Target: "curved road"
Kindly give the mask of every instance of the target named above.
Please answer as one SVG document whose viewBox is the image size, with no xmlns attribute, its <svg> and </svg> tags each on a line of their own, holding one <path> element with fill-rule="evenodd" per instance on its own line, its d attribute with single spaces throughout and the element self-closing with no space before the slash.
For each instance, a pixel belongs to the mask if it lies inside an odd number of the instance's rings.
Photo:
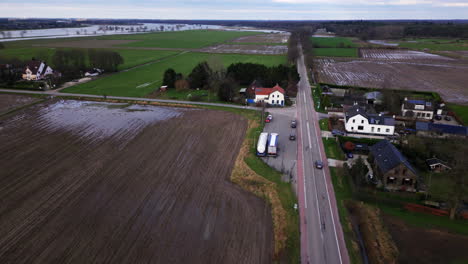
<svg viewBox="0 0 468 264">
<path fill-rule="evenodd" d="M 349 264 L 349 259 L 340 222 L 332 183 L 328 167 L 320 130 L 318 123 L 318 114 L 314 109 L 312 95 L 303 56 L 301 51 L 301 56 L 298 60 L 297 64 L 299 73 L 301 78 L 299 83 L 297 99 L 298 123 L 298 191 L 300 211 L 301 237 L 301 263 L 336 264 Z M 315 169 L 314 164 L 315 160 L 320 160 L 324 162 L 323 170 Z"/>
</svg>

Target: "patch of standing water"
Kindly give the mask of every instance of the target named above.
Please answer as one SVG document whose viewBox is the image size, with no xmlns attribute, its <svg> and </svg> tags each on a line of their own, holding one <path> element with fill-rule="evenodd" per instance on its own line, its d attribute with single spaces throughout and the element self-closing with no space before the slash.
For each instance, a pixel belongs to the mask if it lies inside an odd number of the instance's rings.
<svg viewBox="0 0 468 264">
<path fill-rule="evenodd" d="M 39 111 L 40 125 L 43 128 L 54 131 L 64 130 L 82 137 L 99 140 L 111 137 L 122 140 L 122 143 L 128 142 L 141 132 L 147 126 L 162 121 L 180 116 L 183 112 L 177 109 L 153 106 L 112 103 L 103 103 L 69 100 L 54 103 L 43 108 Z"/>
</svg>

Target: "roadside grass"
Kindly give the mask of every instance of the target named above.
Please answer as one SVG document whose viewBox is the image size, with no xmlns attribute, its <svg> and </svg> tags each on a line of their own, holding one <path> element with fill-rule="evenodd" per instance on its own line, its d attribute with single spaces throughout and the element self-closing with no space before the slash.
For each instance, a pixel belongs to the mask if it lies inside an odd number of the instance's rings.
<svg viewBox="0 0 468 264">
<path fill-rule="evenodd" d="M 358 52 L 357 48 L 315 48 L 314 47 L 313 52 L 315 56 L 332 57 L 358 57 Z"/>
<path fill-rule="evenodd" d="M 128 35 L 112 35 L 99 37 L 96 39 L 117 40 L 138 40 L 140 41 L 120 45 L 120 46 L 133 47 L 150 47 L 192 49 L 202 48 L 211 45 L 228 41 L 243 36 L 258 35 L 263 33 L 257 32 L 236 31 L 196 30 L 190 30 L 186 31 L 166 32 L 151 33 Z"/>
<path fill-rule="evenodd" d="M 284 233 L 287 237 L 282 254 L 279 260 L 285 260 L 285 263 L 300 263 L 300 242 L 299 219 L 298 211 L 294 207 L 297 201 L 292 185 L 281 180 L 281 173 L 268 166 L 263 160 L 257 157 L 254 144 L 260 132 L 262 132 L 265 124 L 260 120 L 261 116 L 260 112 L 252 110 L 230 108 L 214 106 L 202 107 L 204 108 L 222 110 L 239 114 L 247 118 L 253 124 L 247 132 L 244 144 L 247 144 L 248 152 L 243 161 L 253 172 L 260 176 L 266 183 L 259 182 L 254 179 L 244 175 L 244 182 L 249 184 L 246 189 L 256 189 L 260 186 L 264 185 L 273 184 L 275 190 L 281 203 L 281 206 L 286 213 L 286 221 Z M 264 199 L 273 207 L 272 210 L 275 210 L 272 198 L 261 191 L 254 193 Z M 274 212 L 272 212 L 274 220 L 275 219 Z M 274 222 L 274 225 L 279 224 Z M 282 261 L 277 261 L 282 263 Z"/>
<path fill-rule="evenodd" d="M 400 47 L 413 49 L 418 50 L 422 50 L 427 49 L 437 51 L 451 51 L 464 50 L 468 50 L 468 40 L 458 39 L 407 39 L 404 41 L 398 41 Z"/>
<path fill-rule="evenodd" d="M 322 139 L 327 157 L 327 158 L 339 160 L 345 160 L 345 156 L 338 143 L 335 139 L 336 138 L 331 138 L 325 139 L 327 138 L 322 138 Z"/>
<path fill-rule="evenodd" d="M 268 66 L 277 65 L 282 63 L 286 63 L 286 56 L 258 55 L 217 54 L 197 53 L 184 53 L 160 61 L 155 63 L 127 71 L 114 74 L 97 79 L 96 80 L 81 84 L 62 90 L 62 92 L 69 93 L 78 93 L 100 95 L 143 97 L 156 90 L 161 86 L 164 72 L 167 68 L 172 68 L 177 72 L 181 73 L 186 77 L 198 63 L 207 60 L 212 57 L 222 62 L 225 67 L 233 63 L 240 62 L 251 62 L 264 64 Z"/>
<path fill-rule="evenodd" d="M 356 264 L 362 263 L 361 253 L 356 241 L 356 237 L 354 232 L 352 228 L 350 217 L 348 211 L 345 206 L 346 201 L 352 200 L 352 191 L 349 185 L 347 180 L 343 179 L 343 173 L 341 172 L 342 168 L 336 168 L 330 167 L 330 172 L 338 208 L 339 216 L 344 235 L 346 246 L 347 247 L 351 263 Z"/>
<path fill-rule="evenodd" d="M 288 44 L 286 43 L 268 42 L 228 42 L 224 44 L 231 45 L 252 45 L 275 46 L 285 46 Z"/>
<path fill-rule="evenodd" d="M 328 123 L 329 119 L 327 118 L 325 119 L 323 119 L 319 120 L 319 125 L 321 130 L 323 131 L 327 131 L 329 130 L 328 127 Z"/>
<path fill-rule="evenodd" d="M 218 96 L 217 93 L 207 90 L 194 90 L 190 89 L 188 90 L 178 91 L 175 89 L 171 88 L 157 96 L 158 99 L 169 99 L 173 100 L 198 101 L 203 102 L 222 103 L 227 104 L 230 102 L 221 101 Z"/>
<path fill-rule="evenodd" d="M 311 39 L 312 43 L 315 48 L 347 48 L 358 47 L 359 45 L 353 42 L 351 38 L 343 37 L 322 38 L 320 37 L 311 37 Z"/>
<path fill-rule="evenodd" d="M 326 112 L 321 102 L 320 95 L 321 97 L 322 90 L 319 83 L 318 85 L 314 86 L 311 85 L 312 92 L 312 96 L 314 103 L 314 107 L 317 112 L 326 113 Z"/>
<path fill-rule="evenodd" d="M 468 106 L 449 103 L 448 106 L 461 120 L 463 123 L 463 125 L 468 125 Z"/>
</svg>

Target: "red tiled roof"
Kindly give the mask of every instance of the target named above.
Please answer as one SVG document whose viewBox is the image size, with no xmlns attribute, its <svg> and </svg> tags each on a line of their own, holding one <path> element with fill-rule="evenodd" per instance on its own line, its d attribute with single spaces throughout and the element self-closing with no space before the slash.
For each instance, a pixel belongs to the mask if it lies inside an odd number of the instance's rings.
<svg viewBox="0 0 468 264">
<path fill-rule="evenodd" d="M 255 94 L 258 95 L 269 95 L 274 92 L 277 91 L 278 91 L 283 94 L 285 92 L 283 88 L 282 88 L 278 85 L 277 85 L 272 88 L 255 88 Z"/>
</svg>

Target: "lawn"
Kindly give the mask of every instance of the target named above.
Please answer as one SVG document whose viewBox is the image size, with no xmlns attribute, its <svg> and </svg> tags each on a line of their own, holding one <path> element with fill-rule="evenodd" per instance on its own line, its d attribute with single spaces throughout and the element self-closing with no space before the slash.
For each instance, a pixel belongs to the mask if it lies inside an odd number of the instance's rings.
<svg viewBox="0 0 468 264">
<path fill-rule="evenodd" d="M 345 48 L 358 47 L 359 45 L 353 42 L 351 38 L 341 37 L 326 38 L 316 37 L 311 37 L 311 41 L 312 41 L 314 47 L 319 48 Z"/>
<path fill-rule="evenodd" d="M 328 130 L 328 125 L 329 119 L 327 118 L 325 119 L 323 119 L 319 120 L 319 125 L 321 130 L 324 131 L 328 131 L 329 129 Z"/>
<path fill-rule="evenodd" d="M 257 35 L 262 33 L 256 32 L 228 31 L 202 30 L 189 30 L 191 31 L 163 32 L 142 34 L 126 35 L 115 35 L 98 37 L 98 39 L 125 40 L 138 40 L 140 41 L 124 44 L 121 46 L 134 47 L 154 47 L 167 48 L 194 49 L 201 48 L 215 44 L 225 42 L 239 37 L 253 35 Z"/>
<path fill-rule="evenodd" d="M 314 47 L 313 52 L 315 56 L 334 57 L 358 57 L 358 52 L 357 48 L 315 48 Z"/>
<path fill-rule="evenodd" d="M 413 49 L 419 50 L 428 49 L 436 51 L 451 51 L 464 50 L 468 50 L 468 40 L 450 39 L 410 39 L 408 40 L 399 42 L 400 47 L 408 48 Z"/>
<path fill-rule="evenodd" d="M 275 46 L 287 46 L 287 43 L 280 43 L 262 42 L 228 42 L 227 45 L 252 45 Z"/>
<path fill-rule="evenodd" d="M 325 139 L 327 138 L 322 138 L 327 158 L 339 160 L 345 160 L 345 157 L 343 152 L 335 138 L 331 138 Z"/>
<path fill-rule="evenodd" d="M 215 59 L 221 61 L 226 67 L 231 64 L 237 62 L 248 62 L 264 64 L 268 66 L 277 65 L 282 63 L 286 63 L 286 56 L 280 56 L 256 55 L 218 54 L 215 55 L 206 53 L 184 53 L 161 61 L 156 63 L 144 66 L 128 71 L 115 74 L 86 83 L 74 86 L 63 90 L 63 92 L 88 94 L 121 96 L 142 97 L 152 92 L 157 88 L 161 86 L 163 74 L 166 69 L 172 68 L 177 72 L 183 73 L 185 76 L 190 73 L 197 63 L 204 61 L 211 57 L 215 57 Z"/>
<path fill-rule="evenodd" d="M 468 125 L 468 106 L 462 105 L 452 104 L 448 104 L 449 108 L 461 119 L 464 125 Z"/>
</svg>

